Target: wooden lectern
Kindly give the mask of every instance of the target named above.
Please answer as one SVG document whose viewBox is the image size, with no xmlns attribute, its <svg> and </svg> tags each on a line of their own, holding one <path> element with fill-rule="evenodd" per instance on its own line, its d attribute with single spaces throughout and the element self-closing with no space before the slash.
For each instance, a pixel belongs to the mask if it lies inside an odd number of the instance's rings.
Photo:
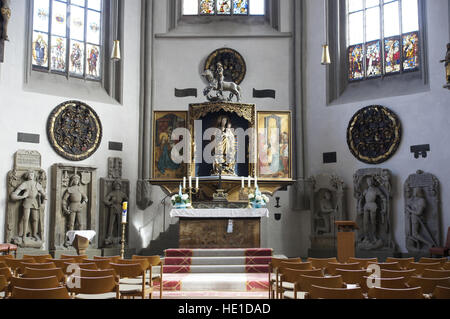
<svg viewBox="0 0 450 319">
<path fill-rule="evenodd" d="M 350 257 L 355 257 L 355 230 L 359 229 L 356 223 L 352 221 L 336 221 L 335 223 L 338 228 L 337 241 L 338 262 L 343 263 L 347 263 Z"/>
</svg>

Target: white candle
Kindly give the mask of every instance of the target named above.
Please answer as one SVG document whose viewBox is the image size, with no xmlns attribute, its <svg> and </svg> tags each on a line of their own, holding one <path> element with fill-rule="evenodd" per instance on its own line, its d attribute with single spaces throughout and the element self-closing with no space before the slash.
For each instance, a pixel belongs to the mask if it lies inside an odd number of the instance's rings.
<svg viewBox="0 0 450 319">
<path fill-rule="evenodd" d="M 241 179 L 241 188 L 244 189 L 245 185 L 245 179 L 243 176 Z"/>
<path fill-rule="evenodd" d="M 183 189 L 186 189 L 186 177 L 183 177 Z"/>
<path fill-rule="evenodd" d="M 258 186 L 257 182 L 257 178 L 255 175 L 255 188 L 259 187 Z"/>
<path fill-rule="evenodd" d="M 196 189 L 199 189 L 199 179 L 200 178 L 196 177 Z"/>
<path fill-rule="evenodd" d="M 189 179 L 189 188 L 192 188 L 192 176 L 190 176 Z"/>
<path fill-rule="evenodd" d="M 124 202 L 122 208 L 123 209 L 122 214 L 122 223 L 127 223 L 127 214 L 128 202 Z"/>
<path fill-rule="evenodd" d="M 248 176 L 248 188 L 252 187 L 251 186 L 251 178 L 252 177 Z"/>
</svg>

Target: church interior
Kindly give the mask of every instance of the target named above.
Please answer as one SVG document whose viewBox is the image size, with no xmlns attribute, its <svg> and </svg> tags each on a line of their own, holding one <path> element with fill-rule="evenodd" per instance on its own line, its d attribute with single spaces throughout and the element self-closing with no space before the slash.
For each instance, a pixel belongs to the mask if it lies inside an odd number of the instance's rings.
<svg viewBox="0 0 450 319">
<path fill-rule="evenodd" d="M 450 177 L 448 140 L 450 133 L 450 1 L 444 0 L 0 0 L 0 122 L 4 130 L 0 137 L 0 298 L 20 299 L 450 299 Z"/>
</svg>

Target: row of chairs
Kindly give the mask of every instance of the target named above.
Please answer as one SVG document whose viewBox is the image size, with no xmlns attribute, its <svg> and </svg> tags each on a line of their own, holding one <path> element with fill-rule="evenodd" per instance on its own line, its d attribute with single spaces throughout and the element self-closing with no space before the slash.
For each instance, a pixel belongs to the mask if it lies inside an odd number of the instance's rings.
<svg viewBox="0 0 450 319">
<path fill-rule="evenodd" d="M 442 291 L 446 291 L 445 287 L 450 287 L 450 271 L 445 269 L 446 259 L 421 259 L 419 263 L 415 263 L 413 259 L 392 259 L 388 260 L 384 263 L 379 263 L 376 258 L 367 259 L 353 258 L 346 264 L 342 264 L 338 263 L 336 258 L 309 258 L 307 262 L 303 262 L 300 258 L 286 259 L 281 259 L 273 258 L 270 265 L 269 282 L 269 298 L 281 298 L 286 292 L 288 297 L 294 298 L 298 298 L 296 289 L 294 277 L 304 276 L 314 278 L 326 278 L 324 279 L 316 279 L 320 282 L 333 282 L 335 279 L 335 285 L 329 284 L 323 288 L 343 289 L 339 280 L 343 283 L 358 286 L 351 289 L 361 288 L 362 293 L 368 294 L 368 289 L 364 285 L 369 274 L 366 269 L 372 264 L 376 264 L 381 268 L 380 280 L 388 282 L 380 287 L 384 289 L 399 288 L 405 289 L 416 288 L 421 288 L 423 293 L 429 294 L 434 292 L 435 288 L 443 285 L 436 294 L 442 297 Z M 307 284 L 303 278 L 304 285 L 303 290 L 297 290 L 309 293 L 314 283 Z M 393 283 L 398 283 L 397 277 L 401 279 L 400 286 L 392 287 Z M 414 281 L 410 282 L 411 277 L 414 277 Z"/>
<path fill-rule="evenodd" d="M 89 259 L 85 256 L 72 256 L 64 255 L 59 259 L 54 259 L 49 255 L 45 256 L 25 256 L 21 260 L 8 257 L 0 258 L 0 292 L 4 292 L 6 297 L 21 299 L 27 299 L 31 297 L 45 299 L 47 295 L 49 299 L 63 299 L 67 296 L 82 299 L 93 297 L 97 299 L 112 298 L 124 298 L 147 297 L 152 298 L 154 285 L 159 282 L 160 292 L 160 298 L 162 298 L 162 269 L 163 265 L 159 256 L 133 256 L 131 260 L 121 260 L 119 256 L 111 257 L 96 257 Z M 159 272 L 153 273 L 153 267 L 160 267 Z M 36 290 L 33 295 L 31 290 Z M 78 270 L 74 274 L 72 270 Z"/>
</svg>

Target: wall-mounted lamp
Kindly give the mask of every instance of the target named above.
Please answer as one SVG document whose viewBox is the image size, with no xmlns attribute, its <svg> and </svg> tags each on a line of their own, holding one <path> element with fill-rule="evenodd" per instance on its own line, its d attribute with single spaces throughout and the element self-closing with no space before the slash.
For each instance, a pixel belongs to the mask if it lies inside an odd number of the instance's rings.
<svg viewBox="0 0 450 319">
<path fill-rule="evenodd" d="M 280 197 L 277 197 L 275 198 L 277 203 L 275 206 L 276 209 L 277 207 L 277 209 L 281 208 L 280 203 Z M 281 213 L 275 213 L 274 216 L 276 221 L 280 221 L 281 219 Z"/>
<path fill-rule="evenodd" d="M 325 33 L 325 43 L 322 47 L 322 55 L 321 64 L 323 65 L 327 65 L 331 64 L 331 60 L 328 42 L 328 0 L 324 0 L 324 9 Z"/>
<path fill-rule="evenodd" d="M 111 60 L 115 62 L 121 60 L 120 40 L 115 40 L 113 44 L 112 54 L 111 56 Z"/>
</svg>

